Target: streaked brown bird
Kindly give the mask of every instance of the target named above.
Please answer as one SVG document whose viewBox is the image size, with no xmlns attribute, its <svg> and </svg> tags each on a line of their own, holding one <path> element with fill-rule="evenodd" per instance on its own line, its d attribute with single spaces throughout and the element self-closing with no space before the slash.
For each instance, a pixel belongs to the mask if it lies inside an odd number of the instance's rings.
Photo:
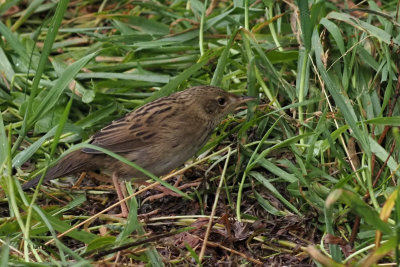
<svg viewBox="0 0 400 267">
<path fill-rule="evenodd" d="M 213 86 L 197 86 L 170 95 L 151 102 L 129 113 L 123 118 L 116 120 L 93 135 L 90 143 L 116 153 L 137 164 L 143 168 L 158 176 L 165 174 L 178 167 L 195 154 L 207 141 L 215 128 L 227 114 L 233 112 L 235 108 L 244 103 L 255 99 L 251 97 L 238 96 Z M 111 174 L 115 183 L 115 179 L 131 179 L 135 182 L 149 179 L 139 171 L 99 151 L 87 148 L 69 154 L 47 172 L 44 182 L 57 178 L 84 171 L 100 170 L 107 174 Z M 39 184 L 40 175 L 21 186 L 24 190 Z"/>
</svg>

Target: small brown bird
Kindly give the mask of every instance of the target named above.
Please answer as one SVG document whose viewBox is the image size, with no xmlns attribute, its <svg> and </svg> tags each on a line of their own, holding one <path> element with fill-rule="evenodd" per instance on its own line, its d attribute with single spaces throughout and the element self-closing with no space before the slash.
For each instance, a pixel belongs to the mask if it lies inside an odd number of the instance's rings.
<svg viewBox="0 0 400 267">
<path fill-rule="evenodd" d="M 116 120 L 93 135 L 90 143 L 116 153 L 137 164 L 143 168 L 158 176 L 165 174 L 178 167 L 191 157 L 206 143 L 215 127 L 220 123 L 223 118 L 241 104 L 253 100 L 253 97 L 239 96 L 227 92 L 217 87 L 209 86 L 197 86 L 151 102 L 137 109 L 120 119 Z M 85 171 L 101 170 L 105 173 L 121 179 L 133 179 L 133 181 L 143 181 L 149 179 L 139 171 L 99 151 L 87 148 L 73 152 L 62 158 L 58 164 L 50 168 L 43 182 L 68 175 Z M 25 190 L 38 184 L 40 176 L 38 176 L 21 186 Z"/>
</svg>

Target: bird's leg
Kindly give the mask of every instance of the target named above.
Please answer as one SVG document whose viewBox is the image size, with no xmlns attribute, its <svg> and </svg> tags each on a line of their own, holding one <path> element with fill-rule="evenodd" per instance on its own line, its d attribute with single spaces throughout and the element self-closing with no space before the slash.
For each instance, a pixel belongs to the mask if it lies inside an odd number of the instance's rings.
<svg viewBox="0 0 400 267">
<path fill-rule="evenodd" d="M 81 184 L 83 180 L 86 176 L 86 172 L 82 172 L 77 181 L 73 186 L 73 188 L 78 188 Z"/>
<path fill-rule="evenodd" d="M 91 171 L 88 172 L 88 173 L 90 177 L 94 178 L 96 180 L 101 182 L 108 183 L 110 182 L 109 176 L 107 176 L 103 174 L 99 174 L 95 172 Z"/>
<path fill-rule="evenodd" d="M 124 196 L 123 191 L 121 188 L 121 184 L 118 179 L 117 173 L 113 171 L 112 180 L 118 196 L 118 200 L 120 201 L 124 199 Z M 121 214 L 115 215 L 116 216 L 120 217 L 127 218 L 129 213 L 125 201 L 124 201 L 120 203 L 121 209 Z"/>
<path fill-rule="evenodd" d="M 156 200 L 168 195 L 178 197 L 180 197 L 180 195 L 174 192 L 169 189 L 164 187 L 164 186 L 159 185 L 157 186 L 156 186 L 152 189 L 155 189 L 162 192 L 162 193 L 151 196 L 144 199 L 142 203 L 144 203 L 147 201 L 151 201 Z M 180 190 L 190 187 L 194 186 L 198 186 L 201 182 L 186 183 L 186 184 L 179 186 L 178 186 L 181 181 L 183 177 L 183 175 L 178 175 L 178 179 L 177 180 L 174 184 L 174 187 L 178 188 Z"/>
</svg>

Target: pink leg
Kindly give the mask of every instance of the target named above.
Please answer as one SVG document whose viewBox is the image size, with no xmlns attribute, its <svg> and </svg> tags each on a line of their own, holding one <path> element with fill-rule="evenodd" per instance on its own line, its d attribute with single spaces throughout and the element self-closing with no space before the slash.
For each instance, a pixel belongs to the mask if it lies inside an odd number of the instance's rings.
<svg viewBox="0 0 400 267">
<path fill-rule="evenodd" d="M 118 181 L 118 177 L 115 171 L 112 176 L 112 180 L 118 196 L 119 201 L 120 201 L 125 198 L 122 191 L 120 182 Z M 124 218 L 127 218 L 129 213 L 125 202 L 121 202 L 120 204 L 121 208 L 121 214 L 116 215 Z"/>
</svg>

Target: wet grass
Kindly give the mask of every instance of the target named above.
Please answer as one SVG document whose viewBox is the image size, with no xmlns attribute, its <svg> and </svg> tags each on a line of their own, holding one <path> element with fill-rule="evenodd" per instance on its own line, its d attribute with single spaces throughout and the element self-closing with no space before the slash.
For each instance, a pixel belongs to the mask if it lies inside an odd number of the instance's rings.
<svg viewBox="0 0 400 267">
<path fill-rule="evenodd" d="M 369 266 L 379 263 L 399 264 L 398 250 L 399 192 L 400 117 L 399 112 L 399 34 L 398 3 L 394 1 L 347 3 L 336 2 L 210 1 L 40 1 L 7 1 L 0 4 L 0 243 L 0 266 L 25 266 L 29 262 L 38 266 L 107 266 L 112 264 L 202 266 L 222 265 L 313 266 Z M 108 123 L 145 103 L 185 88 L 204 84 L 212 84 L 238 94 L 256 96 L 259 100 L 225 119 L 218 127 L 207 145 L 186 165 L 167 177 L 171 186 L 178 179 L 189 186 L 183 190 L 192 200 L 177 195 L 155 200 L 148 200 L 159 191 L 128 184 L 130 214 L 126 219 L 112 216 L 119 211 L 114 189 L 108 184 L 93 178 L 96 174 L 88 174 L 80 186 L 72 187 L 70 178 L 46 184 L 35 190 L 23 192 L 20 185 L 46 168 L 66 151 L 83 147 L 92 134 Z"/>
</svg>

